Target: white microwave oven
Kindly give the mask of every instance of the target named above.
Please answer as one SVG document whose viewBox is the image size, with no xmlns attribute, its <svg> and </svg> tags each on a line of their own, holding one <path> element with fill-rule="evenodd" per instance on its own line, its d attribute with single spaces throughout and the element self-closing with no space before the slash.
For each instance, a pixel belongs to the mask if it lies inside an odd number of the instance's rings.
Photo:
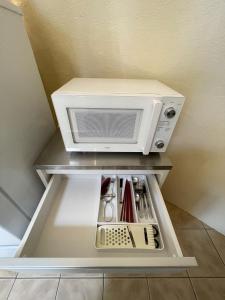
<svg viewBox="0 0 225 300">
<path fill-rule="evenodd" d="M 146 155 L 150 152 L 164 152 L 167 147 L 179 116 L 184 102 L 184 96 L 158 81 L 154 80 L 118 79 L 86 78 L 74 78 L 52 94 L 52 99 L 65 147 L 67 151 L 76 151 L 117 152 L 141 152 Z"/>
</svg>

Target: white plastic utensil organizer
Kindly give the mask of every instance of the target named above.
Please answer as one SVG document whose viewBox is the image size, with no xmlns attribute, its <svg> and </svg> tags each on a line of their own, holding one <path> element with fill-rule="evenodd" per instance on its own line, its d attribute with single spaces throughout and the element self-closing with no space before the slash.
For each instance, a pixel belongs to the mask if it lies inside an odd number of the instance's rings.
<svg viewBox="0 0 225 300">
<path fill-rule="evenodd" d="M 134 251 L 139 250 L 158 251 L 163 249 L 164 247 L 163 239 L 156 213 L 154 207 L 146 176 L 142 175 L 131 176 L 127 175 L 121 175 L 109 177 L 111 181 L 109 185 L 105 198 L 104 196 L 100 196 L 96 236 L 96 248 L 100 250 L 107 250 L 111 249 L 118 250 L 129 250 Z M 121 221 L 122 202 L 124 197 L 125 183 L 128 182 L 130 187 L 134 223 Z M 146 195 L 145 207 L 143 209 L 142 216 L 135 201 L 135 191 L 134 178 L 141 182 L 146 189 L 145 195 Z M 102 181 L 107 176 L 102 175 Z M 121 179 L 124 185 L 120 186 Z M 109 200 L 105 200 L 108 196 Z"/>
</svg>

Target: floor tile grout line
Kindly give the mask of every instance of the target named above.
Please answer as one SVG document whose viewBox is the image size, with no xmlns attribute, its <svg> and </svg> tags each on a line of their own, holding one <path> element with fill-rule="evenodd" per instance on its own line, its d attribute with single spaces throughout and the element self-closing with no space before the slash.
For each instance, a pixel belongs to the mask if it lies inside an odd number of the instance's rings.
<svg viewBox="0 0 225 300">
<path fill-rule="evenodd" d="M 57 298 L 59 287 L 60 282 L 61 278 L 61 274 L 58 280 L 57 288 L 56 289 L 55 300 L 57 299 Z"/>
<path fill-rule="evenodd" d="M 185 268 L 185 273 L 187 274 L 186 278 L 189 278 L 189 275 L 188 270 L 189 269 Z M 185 277 L 184 276 L 184 278 L 185 278 Z"/>
<path fill-rule="evenodd" d="M 47 277 L 41 276 L 43 277 L 19 277 L 15 279 L 20 280 L 33 279 L 37 280 L 35 279 L 46 279 L 44 280 L 49 279 L 57 279 L 62 278 L 60 276 L 56 277 Z"/>
<path fill-rule="evenodd" d="M 187 270 L 188 278 L 190 279 L 191 278 L 188 268 Z M 198 266 L 197 265 L 197 267 L 198 267 Z"/>
<path fill-rule="evenodd" d="M 91 279 L 89 280 L 94 279 L 101 279 L 104 277 L 92 277 L 86 276 L 88 277 L 83 276 L 79 277 L 67 276 L 69 277 L 59 277 L 64 280 L 65 278 L 65 280 L 70 279 Z"/>
<path fill-rule="evenodd" d="M 198 300 L 198 297 L 194 288 L 191 278 L 189 278 L 190 283 L 195 296 L 196 300 Z"/>
<path fill-rule="evenodd" d="M 138 278 L 140 279 L 149 278 L 145 276 L 139 277 L 134 277 L 130 276 L 122 277 L 116 276 L 114 277 L 104 277 L 102 278 L 109 279 L 116 279 L 114 278 L 119 279 L 133 279 L 131 278 L 135 279 L 139 279 Z"/>
<path fill-rule="evenodd" d="M 206 232 L 209 238 L 212 243 L 213 246 L 216 251 L 224 266 L 225 266 L 225 263 L 222 258 L 216 246 L 213 241 L 213 240 L 209 234 L 207 229 Z"/>
<path fill-rule="evenodd" d="M 218 276 L 209 276 L 205 277 L 199 276 L 183 277 L 177 277 L 166 276 L 162 277 L 147 277 L 147 279 L 189 279 L 187 278 L 192 279 L 221 279 L 225 278 L 225 276 L 220 277 Z"/>
<path fill-rule="evenodd" d="M 147 284 L 149 300 L 151 300 L 150 286 L 150 282 L 149 284 L 150 280 L 148 279 L 151 279 L 146 277 Z"/>
<path fill-rule="evenodd" d="M 104 300 L 104 292 L 105 282 L 104 279 L 105 281 L 104 275 L 103 273 L 102 282 L 102 300 Z"/>
<path fill-rule="evenodd" d="M 205 229 L 206 230 L 214 230 L 214 229 L 205 223 L 201 221 L 202 222 Z"/>
<path fill-rule="evenodd" d="M 12 286 L 13 287 L 11 287 L 7 297 L 7 300 L 8 300 L 12 290 L 14 286 L 17 279 L 15 276 Z"/>
<path fill-rule="evenodd" d="M 104 275 L 107 273 L 103 273 L 103 278 L 109 279 L 114 278 L 120 279 L 121 277 L 121 279 L 126 278 L 146 278 L 147 277 L 145 272 L 142 273 L 145 275 L 139 276 L 128 276 L 130 275 L 122 276 L 118 276 L 114 275 L 116 276 L 112 275 L 110 276 Z"/>
<path fill-rule="evenodd" d="M 187 270 L 188 276 L 188 277 L 185 278 L 190 278 L 190 279 L 193 278 L 197 278 L 195 279 L 200 278 L 204 279 L 211 278 L 215 278 L 220 279 L 221 278 L 225 278 L 225 275 L 221 276 L 202 276 L 204 275 L 198 276 L 193 276 L 189 275 L 189 273 Z M 186 277 L 172 277 L 175 278 L 184 278 Z M 169 278 L 167 277 L 161 277 L 164 278 Z"/>
<path fill-rule="evenodd" d="M 168 279 L 169 278 L 176 279 L 183 278 L 181 279 L 190 278 L 187 276 L 183 277 L 185 276 L 180 277 L 182 276 L 168 276 L 164 275 L 166 276 L 160 276 L 148 277 L 145 278 L 149 279 L 156 279 L 154 278 L 158 279 L 163 278 L 167 278 Z"/>
<path fill-rule="evenodd" d="M 176 277 L 167 276 L 163 277 L 149 277 L 146 279 L 189 279 L 189 277 Z M 215 278 L 219 279 L 221 278 L 225 278 L 225 277 L 211 277 L 213 276 L 207 277 L 201 277 L 203 276 L 199 277 L 195 277 L 197 276 L 193 277 L 193 276 L 191 277 L 190 276 L 190 280 L 191 278 L 195 279 L 208 279 Z"/>
<path fill-rule="evenodd" d="M 206 277 L 202 276 L 191 276 L 188 278 L 193 279 L 211 279 L 215 278 L 216 279 L 220 279 L 225 278 L 225 276 L 220 276 L 222 277 L 218 276 L 204 276 Z"/>
<path fill-rule="evenodd" d="M 203 222 L 197 218 L 201 223 L 204 230 L 206 230 L 206 229 Z"/>
</svg>

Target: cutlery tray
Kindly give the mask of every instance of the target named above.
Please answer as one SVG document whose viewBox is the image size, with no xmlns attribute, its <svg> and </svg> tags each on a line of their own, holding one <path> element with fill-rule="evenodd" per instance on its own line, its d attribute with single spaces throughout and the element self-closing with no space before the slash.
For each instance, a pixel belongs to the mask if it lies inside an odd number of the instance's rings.
<svg viewBox="0 0 225 300">
<path fill-rule="evenodd" d="M 164 245 L 157 217 L 152 200 L 146 176 L 142 175 L 133 176 L 125 175 L 112 176 L 106 175 L 101 179 L 102 186 L 98 214 L 95 247 L 100 250 L 108 250 L 113 249 L 118 250 L 125 249 L 134 251 L 135 250 L 153 250 L 158 251 L 163 249 Z M 128 218 L 127 219 L 128 213 L 123 213 L 124 208 L 123 205 L 126 198 L 124 195 L 127 188 L 129 184 L 130 192 L 129 190 L 130 202 L 127 206 L 129 209 L 129 213 L 133 213 L 132 217 Z M 144 186 L 144 196 L 142 192 L 137 196 L 138 187 L 137 182 Z M 121 217 L 126 216 L 125 220 Z"/>
</svg>

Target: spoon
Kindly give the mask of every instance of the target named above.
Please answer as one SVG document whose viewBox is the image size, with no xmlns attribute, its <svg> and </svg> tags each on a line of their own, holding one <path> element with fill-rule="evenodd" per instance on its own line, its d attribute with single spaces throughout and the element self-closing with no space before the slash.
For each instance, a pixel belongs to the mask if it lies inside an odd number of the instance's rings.
<svg viewBox="0 0 225 300">
<path fill-rule="evenodd" d="M 137 210 L 140 210 L 140 195 L 137 193 L 135 193 L 135 201 Z"/>
</svg>

